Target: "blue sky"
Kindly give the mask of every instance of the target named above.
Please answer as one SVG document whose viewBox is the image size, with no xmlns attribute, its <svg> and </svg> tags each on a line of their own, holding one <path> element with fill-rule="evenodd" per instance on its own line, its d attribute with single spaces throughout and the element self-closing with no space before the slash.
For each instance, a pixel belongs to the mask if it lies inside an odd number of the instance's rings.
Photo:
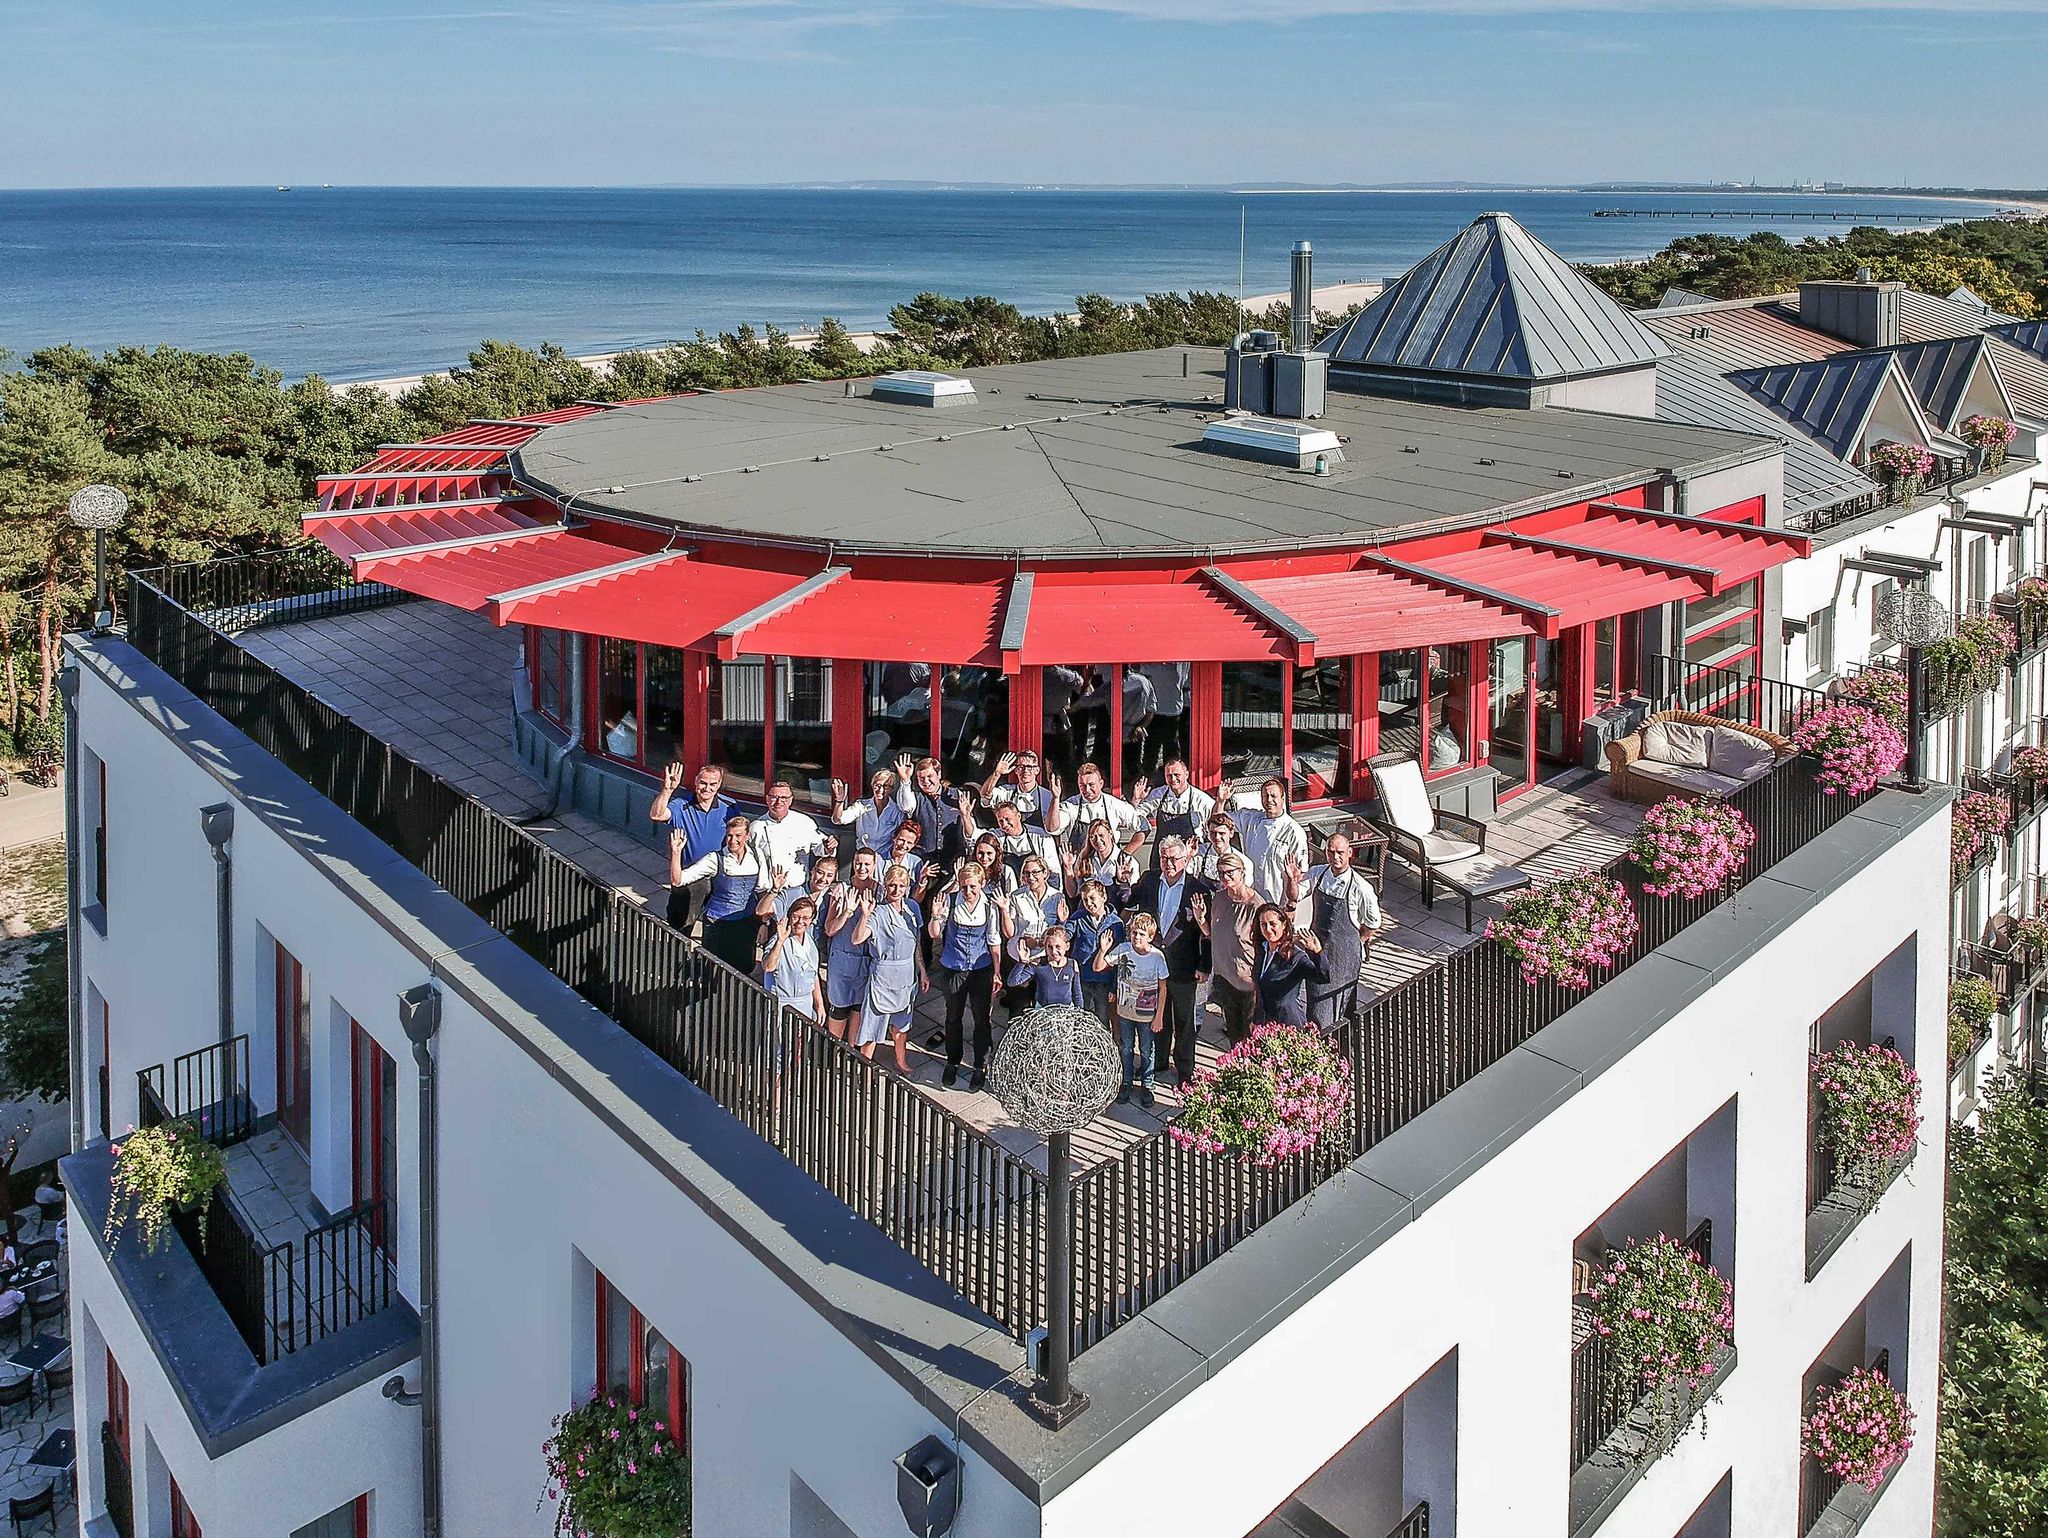
<svg viewBox="0 0 2048 1538">
<path fill-rule="evenodd" d="M 2048 58 L 2048 0 L 1984 0 L 1938 9 L 1856 0 L 1741 5 L 1592 0 L 1567 8 L 1525 0 L 349 0 L 0 3 L 0 53 L 9 63 L 0 109 L 0 186 L 247 184 L 649 184 L 909 178 L 1084 182 L 1181 182 L 1825 178 L 1862 183 L 2048 185 L 2048 97 L 2014 60 Z"/>
</svg>

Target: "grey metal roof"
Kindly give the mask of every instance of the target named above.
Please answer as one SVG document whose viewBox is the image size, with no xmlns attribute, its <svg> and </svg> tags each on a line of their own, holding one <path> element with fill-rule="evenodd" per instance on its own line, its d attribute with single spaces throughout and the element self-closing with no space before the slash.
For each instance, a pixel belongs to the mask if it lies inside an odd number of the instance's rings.
<svg viewBox="0 0 2048 1538">
<path fill-rule="evenodd" d="M 1806 512 L 1875 493 L 1880 487 L 1854 465 L 1827 450 L 1803 432 L 1787 432 L 1787 423 L 1771 409 L 1698 362 L 1680 354 L 1657 364 L 1657 412 L 1667 420 L 1780 437 L 1785 447 L 1785 501 L 1788 512 Z"/>
<path fill-rule="evenodd" d="M 2014 321 L 1990 327 L 1991 334 L 2012 346 L 2048 361 L 2048 320 Z"/>
<path fill-rule="evenodd" d="M 690 529 L 860 551 L 1065 557 L 1176 554 L 1360 543 L 1444 522 L 1472 522 L 1614 490 L 1661 474 L 1775 456 L 1778 444 L 1698 426 L 1569 409 L 1461 409 L 1331 390 L 1323 424 L 1345 439 L 1345 462 L 1323 478 L 1202 449 L 1201 430 L 1221 412 L 1221 353 L 1177 348 L 971 370 L 976 402 L 941 412 L 848 395 L 833 381 L 685 397 L 613 409 L 543 430 L 512 456 L 516 479 L 586 512 L 610 512 Z"/>
<path fill-rule="evenodd" d="M 1902 341 L 1913 342 L 1973 334 L 1989 326 L 2012 319 L 1998 312 L 1946 298 L 1922 294 L 1907 288 L 1900 296 L 1900 324 Z"/>
<path fill-rule="evenodd" d="M 1643 366 L 1669 355 L 1663 341 L 1505 214 L 1485 214 L 1392 283 L 1364 310 L 1329 333 L 1317 345 L 1336 362 L 1433 373 L 1536 381 L 1551 380 Z"/>
<path fill-rule="evenodd" d="M 1696 306 L 1714 303 L 1710 297 L 1673 285 L 1667 289 L 1658 302 L 1657 308 L 1662 309 Z"/>
<path fill-rule="evenodd" d="M 1856 352 L 1814 361 L 1730 372 L 1728 380 L 1807 432 L 1837 457 L 1849 458 L 1888 375 L 1891 359 L 1888 352 Z"/>
<path fill-rule="evenodd" d="M 1905 344 L 1895 350 L 1915 397 L 1933 422 L 1945 429 L 1954 430 L 1957 413 L 1983 356 L 1986 342 L 1982 334 Z"/>
</svg>

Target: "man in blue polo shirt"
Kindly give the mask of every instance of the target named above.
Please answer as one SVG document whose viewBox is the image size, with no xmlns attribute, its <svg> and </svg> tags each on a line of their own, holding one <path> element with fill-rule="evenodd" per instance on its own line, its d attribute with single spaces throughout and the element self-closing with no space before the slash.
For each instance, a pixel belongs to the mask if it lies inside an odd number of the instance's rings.
<svg viewBox="0 0 2048 1538">
<path fill-rule="evenodd" d="M 681 761 L 672 761 L 664 771 L 661 788 L 651 803 L 649 815 L 653 822 L 667 825 L 682 842 L 681 861 L 686 866 L 722 847 L 726 823 L 734 811 L 734 801 L 721 793 L 722 770 L 713 764 L 699 768 L 693 782 L 693 797 L 684 800 L 678 796 L 686 771 Z M 703 889 L 707 881 L 669 891 L 666 917 L 673 927 L 686 930 Z"/>
</svg>

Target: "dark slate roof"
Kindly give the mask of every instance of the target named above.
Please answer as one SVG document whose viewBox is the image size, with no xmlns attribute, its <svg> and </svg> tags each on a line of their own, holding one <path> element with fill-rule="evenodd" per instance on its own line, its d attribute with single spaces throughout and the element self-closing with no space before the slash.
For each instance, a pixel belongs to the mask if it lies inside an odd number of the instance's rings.
<svg viewBox="0 0 2048 1538">
<path fill-rule="evenodd" d="M 1712 370 L 1681 354 L 1657 364 L 1657 412 L 1663 419 L 1779 437 L 1785 446 L 1785 497 L 1787 512 L 1807 512 L 1875 493 L 1881 488 L 1857 467 L 1830 452 L 1803 432 L 1788 432 L 1786 422 L 1771 409 Z"/>
<path fill-rule="evenodd" d="M 1647 365 L 1668 355 L 1669 349 L 1636 319 L 1505 214 L 1485 214 L 1390 285 L 1364 310 L 1326 335 L 1317 346 L 1335 362 L 1391 369 L 1533 381 L 1553 380 Z"/>
<path fill-rule="evenodd" d="M 1968 336 L 1905 344 L 1895 350 L 1914 395 L 1933 422 L 1944 429 L 1954 430 L 1957 414 L 1986 346 L 1982 333 Z"/>
<path fill-rule="evenodd" d="M 1991 327 L 1991 334 L 2013 346 L 2048 361 L 2048 319 L 2012 322 Z"/>
<path fill-rule="evenodd" d="M 1889 352 L 1855 352 L 1815 361 L 1736 371 L 1726 376 L 1733 383 L 1812 436 L 1836 457 L 1848 458 L 1887 376 L 1891 360 Z"/>
<path fill-rule="evenodd" d="M 1470 523 L 1601 494 L 1661 475 L 1776 456 L 1777 442 L 1690 425 L 1582 410 L 1454 408 L 1331 390 L 1323 425 L 1344 438 L 1344 461 L 1322 478 L 1202 448 L 1202 429 L 1221 412 L 1221 351 L 1177 348 L 968 370 L 974 402 L 939 410 L 847 395 L 836 381 L 688 396 L 612 409 L 542 431 L 512 456 L 517 481 L 590 513 L 612 512 L 689 529 L 864 551 L 1096 558 L 1359 544 L 1421 526 Z"/>
</svg>

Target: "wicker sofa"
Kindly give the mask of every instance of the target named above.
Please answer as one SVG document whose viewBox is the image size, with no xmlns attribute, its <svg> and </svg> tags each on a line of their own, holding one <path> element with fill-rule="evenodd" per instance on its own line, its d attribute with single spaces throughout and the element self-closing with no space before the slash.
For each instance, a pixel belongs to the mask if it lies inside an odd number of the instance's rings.
<svg viewBox="0 0 2048 1538">
<path fill-rule="evenodd" d="M 1674 795 L 1696 799 L 1722 797 L 1767 773 L 1777 760 L 1792 751 L 1788 740 L 1773 733 L 1703 713 L 1687 711 L 1663 711 L 1650 716 L 1639 730 L 1607 746 L 1613 794 L 1635 802 L 1654 802 Z"/>
</svg>

